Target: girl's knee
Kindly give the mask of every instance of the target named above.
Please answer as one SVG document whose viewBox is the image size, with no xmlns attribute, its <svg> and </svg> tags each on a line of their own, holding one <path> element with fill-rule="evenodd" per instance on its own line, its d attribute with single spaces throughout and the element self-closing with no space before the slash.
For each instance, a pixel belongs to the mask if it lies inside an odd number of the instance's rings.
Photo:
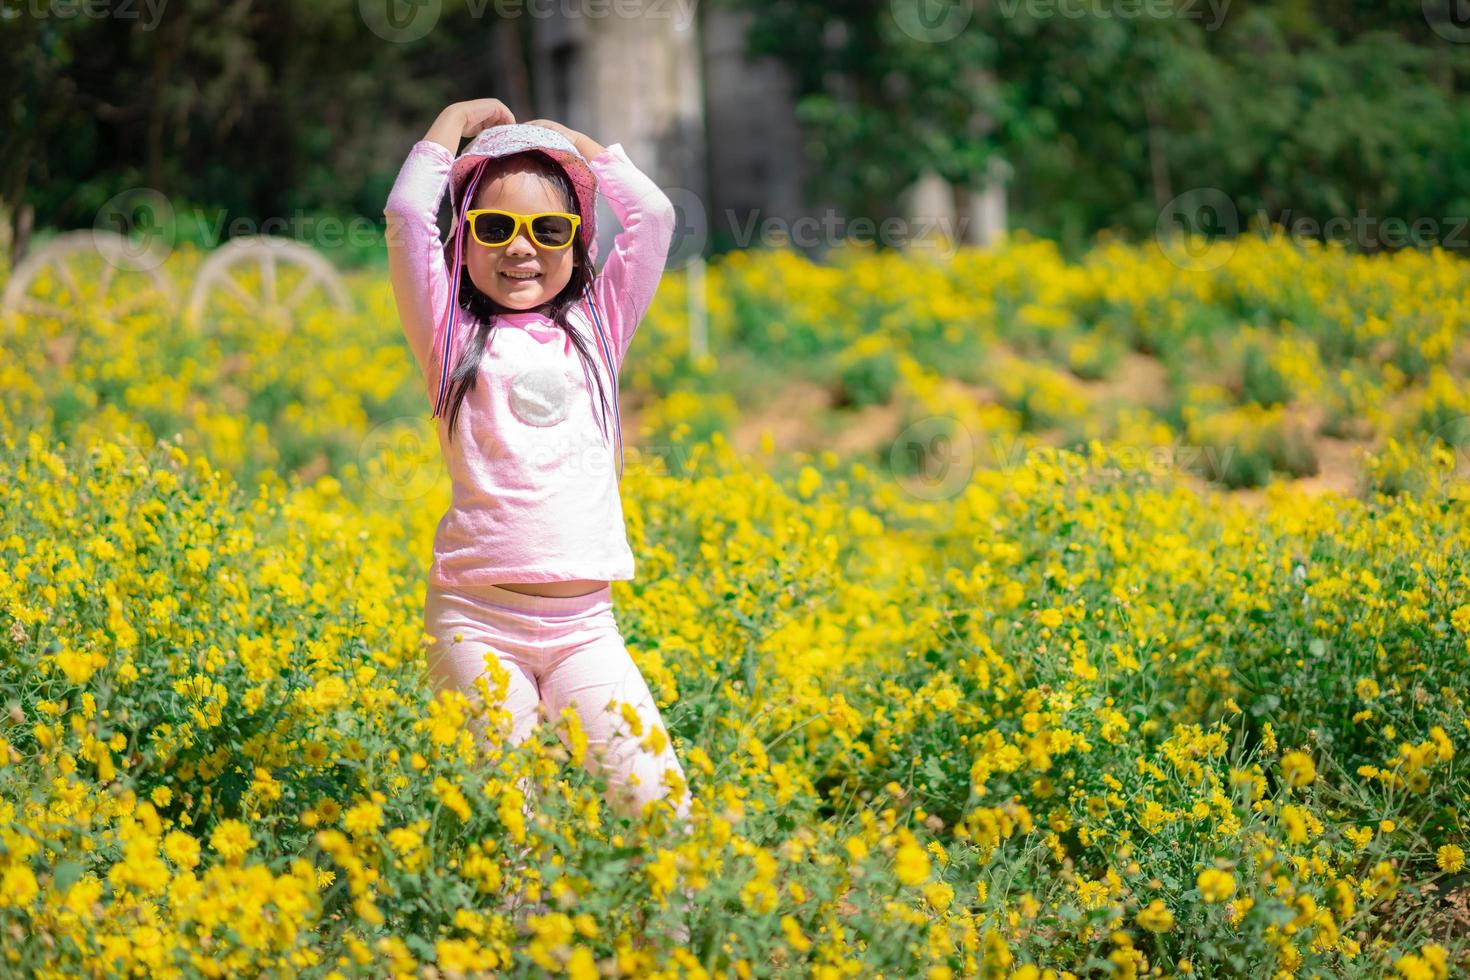
<svg viewBox="0 0 1470 980">
<path fill-rule="evenodd" d="M 624 817 L 640 817 L 648 803 L 666 799 L 679 821 L 688 822 L 690 815 L 690 791 L 682 767 L 670 748 L 657 755 L 644 750 L 632 755 L 609 760 L 602 772 L 609 784 L 605 797 L 610 808 Z M 680 787 L 676 797 L 671 783 Z M 666 774 L 674 774 L 673 780 L 666 780 Z"/>
</svg>

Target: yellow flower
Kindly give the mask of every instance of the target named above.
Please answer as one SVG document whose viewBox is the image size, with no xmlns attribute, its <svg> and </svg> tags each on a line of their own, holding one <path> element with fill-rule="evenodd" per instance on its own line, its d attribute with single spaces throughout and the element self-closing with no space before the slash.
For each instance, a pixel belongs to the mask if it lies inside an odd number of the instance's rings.
<svg viewBox="0 0 1470 980">
<path fill-rule="evenodd" d="M 1148 906 L 1137 913 L 1136 919 L 1140 926 L 1149 931 L 1157 933 L 1165 932 L 1172 928 L 1175 922 L 1172 912 L 1167 908 L 1161 899 L 1155 897 Z"/>
<path fill-rule="evenodd" d="M 227 860 L 233 862 L 237 861 L 254 846 L 248 826 L 237 819 L 226 819 L 218 824 L 211 833 L 210 842 L 215 851 Z"/>
<path fill-rule="evenodd" d="M 656 853 L 653 860 L 646 862 L 641 869 L 655 895 L 661 897 L 671 894 L 677 884 L 678 868 L 675 852 L 665 848 L 659 848 Z"/>
<path fill-rule="evenodd" d="M 442 777 L 435 777 L 432 787 L 435 797 L 448 808 L 457 814 L 462 821 L 468 821 L 471 816 L 471 809 L 459 786 Z"/>
<path fill-rule="evenodd" d="M 1101 881 L 1083 880 L 1078 885 L 1078 898 L 1083 907 L 1089 909 L 1101 908 L 1108 901 L 1109 893 L 1107 884 Z"/>
<path fill-rule="evenodd" d="M 166 835 L 163 844 L 164 855 L 178 867 L 188 869 L 194 868 L 199 864 L 201 850 L 198 841 L 188 834 L 180 831 L 172 831 Z"/>
<path fill-rule="evenodd" d="M 1470 604 L 1457 606 L 1451 613 L 1451 621 L 1455 628 L 1462 633 L 1470 633 Z"/>
<path fill-rule="evenodd" d="M 1436 725 L 1430 729 L 1429 734 L 1436 748 L 1437 757 L 1439 761 L 1448 761 L 1454 757 L 1454 747 L 1452 741 L 1442 726 Z"/>
<path fill-rule="evenodd" d="M 1292 751 L 1284 754 L 1280 761 L 1283 776 L 1288 786 L 1297 787 L 1308 785 L 1314 781 L 1316 777 L 1315 766 L 1311 758 L 1307 753 L 1299 751 Z"/>
<path fill-rule="evenodd" d="M 941 882 L 930 882 L 924 886 L 923 892 L 926 902 L 936 910 L 943 911 L 950 907 L 954 899 L 954 888 L 948 884 Z"/>
<path fill-rule="evenodd" d="M 1448 972 L 1440 973 L 1433 962 L 1424 956 L 1413 954 L 1407 954 L 1394 961 L 1394 966 L 1399 976 L 1407 980 L 1440 980 L 1448 976 Z"/>
<path fill-rule="evenodd" d="M 64 649 L 51 658 L 73 684 L 80 685 L 85 684 L 99 668 L 107 662 L 101 654 L 83 650 Z"/>
<path fill-rule="evenodd" d="M 383 814 L 381 808 L 374 803 L 365 801 L 352 807 L 346 814 L 343 821 L 343 827 L 353 833 L 366 833 L 377 829 L 383 823 Z"/>
<path fill-rule="evenodd" d="M 1447 960 L 1448 952 L 1444 947 L 1436 943 L 1432 943 L 1423 947 L 1420 952 L 1420 956 L 1430 967 L 1436 980 L 1447 980 L 1449 973 Z"/>
<path fill-rule="evenodd" d="M 906 843 L 899 847 L 896 857 L 895 873 L 902 884 L 913 886 L 923 883 L 930 877 L 931 871 L 930 861 L 925 851 L 915 843 Z"/>
<path fill-rule="evenodd" d="M 186 562 L 194 571 L 202 573 L 209 565 L 211 556 L 209 550 L 203 547 L 188 548 L 184 551 Z"/>
<path fill-rule="evenodd" d="M 23 864 L 13 864 L 0 875 L 0 906 L 14 908 L 25 908 L 33 901 L 39 892 L 37 880 L 29 867 Z"/>
<path fill-rule="evenodd" d="M 1464 852 L 1458 845 L 1447 844 L 1440 847 L 1436 852 L 1437 863 L 1440 869 L 1446 872 L 1453 873 L 1460 871 L 1464 866 L 1465 857 Z"/>
<path fill-rule="evenodd" d="M 1206 869 L 1197 876 L 1197 886 L 1204 901 L 1211 904 L 1227 900 L 1234 894 L 1236 887 L 1236 881 L 1231 873 L 1217 869 Z"/>
<path fill-rule="evenodd" d="M 1278 745 L 1273 726 L 1271 722 L 1267 721 L 1262 724 L 1262 746 L 1265 752 L 1269 754 L 1275 753 Z"/>
<path fill-rule="evenodd" d="M 799 496 L 804 499 L 808 499 L 820 488 L 822 481 L 821 473 L 810 465 L 804 465 L 800 472 L 796 489 Z"/>
<path fill-rule="evenodd" d="M 798 952 L 802 952 L 810 948 L 812 941 L 805 936 L 796 920 L 791 915 L 787 914 L 781 917 L 780 924 L 786 943 Z"/>
<path fill-rule="evenodd" d="M 566 967 L 568 975 L 574 980 L 597 980 L 600 974 L 597 968 L 595 958 L 589 948 L 580 944 L 575 947 Z"/>
</svg>

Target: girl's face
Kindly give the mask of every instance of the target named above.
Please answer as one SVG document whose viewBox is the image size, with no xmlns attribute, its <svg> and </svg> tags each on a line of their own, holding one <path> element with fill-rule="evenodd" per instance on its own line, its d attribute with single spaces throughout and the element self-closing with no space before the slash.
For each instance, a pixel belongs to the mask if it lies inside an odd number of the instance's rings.
<svg viewBox="0 0 1470 980">
<path fill-rule="evenodd" d="M 497 246 L 483 246 L 465 229 L 466 266 L 477 289 L 504 307 L 520 311 L 533 310 L 555 298 L 569 282 L 575 261 L 573 248 L 545 249 L 532 240 L 523 224 L 509 243 Z M 514 164 L 512 168 L 480 184 L 472 208 L 496 208 L 524 214 L 548 211 L 573 211 L 557 186 L 538 172 L 520 164 Z M 535 274 L 529 278 L 512 278 L 511 274 Z"/>
</svg>

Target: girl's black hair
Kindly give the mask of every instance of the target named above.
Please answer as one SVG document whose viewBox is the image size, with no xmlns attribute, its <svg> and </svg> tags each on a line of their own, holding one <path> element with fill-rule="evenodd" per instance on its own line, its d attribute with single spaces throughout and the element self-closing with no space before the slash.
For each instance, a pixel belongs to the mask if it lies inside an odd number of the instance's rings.
<svg viewBox="0 0 1470 980">
<path fill-rule="evenodd" d="M 474 285 L 467 261 L 460 266 L 459 304 L 472 326 L 463 352 L 448 381 L 447 414 L 449 437 L 452 442 L 460 407 L 469 390 L 477 384 L 481 359 L 498 327 L 495 314 L 524 312 L 501 306 Z M 601 375 L 585 337 L 571 326 L 567 314 L 582 295 L 584 287 L 591 284 L 593 269 L 580 227 L 571 246 L 574 262 L 569 282 L 547 305 L 547 316 L 565 331 L 581 357 L 585 368 L 596 378 L 604 423 L 610 410 Z M 528 163 L 541 175 L 555 184 L 565 201 L 567 211 L 581 215 L 575 190 L 563 169 L 539 151 L 528 150 L 485 161 L 480 187 L 494 176 L 488 168 L 498 163 L 502 169 L 512 162 Z M 452 271 L 455 236 L 450 236 L 444 250 L 445 266 Z M 470 237 L 465 243 L 466 248 L 480 247 Z M 460 234 L 470 236 L 469 228 L 462 228 Z M 467 177 L 465 181 L 466 189 L 473 182 Z"/>
</svg>

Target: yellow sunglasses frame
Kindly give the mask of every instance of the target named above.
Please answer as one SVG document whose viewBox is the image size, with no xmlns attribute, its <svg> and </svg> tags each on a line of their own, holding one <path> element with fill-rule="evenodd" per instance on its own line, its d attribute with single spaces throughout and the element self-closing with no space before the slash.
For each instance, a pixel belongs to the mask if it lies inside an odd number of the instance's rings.
<svg viewBox="0 0 1470 980">
<path fill-rule="evenodd" d="M 581 216 L 570 212 L 560 211 L 550 211 L 525 214 L 501 209 L 488 208 L 471 210 L 466 213 L 465 219 L 475 241 L 484 247 L 499 247 L 511 243 L 524 226 L 530 240 L 539 248 L 550 250 L 560 250 L 570 247 L 574 242 L 580 226 Z M 565 243 L 560 245 L 550 245 L 543 243 L 536 235 L 532 223 L 537 217 L 554 216 L 568 218 L 572 224 L 571 235 Z M 479 238 L 475 225 L 476 217 L 484 214 L 497 214 L 511 217 L 515 222 L 509 237 L 501 242 L 489 243 Z"/>
</svg>

